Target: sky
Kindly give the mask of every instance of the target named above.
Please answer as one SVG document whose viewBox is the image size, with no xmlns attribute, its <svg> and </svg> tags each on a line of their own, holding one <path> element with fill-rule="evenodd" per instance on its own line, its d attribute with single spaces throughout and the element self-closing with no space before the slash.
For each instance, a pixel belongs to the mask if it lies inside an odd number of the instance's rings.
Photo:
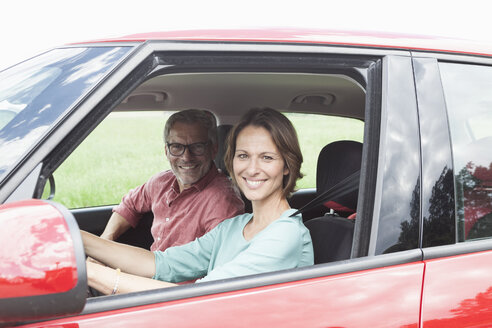
<svg viewBox="0 0 492 328">
<path fill-rule="evenodd" d="M 292 27 L 303 28 L 319 28 L 343 30 L 396 32 L 460 38 L 482 41 L 492 43 L 492 34 L 490 20 L 489 0 L 472 0 L 464 1 L 442 0 L 326 0 L 322 1 L 312 0 L 255 0 L 237 1 L 211 0 L 207 1 L 181 0 L 174 1 L 162 0 L 88 0 L 82 1 L 58 0 L 3 0 L 0 9 L 0 70 L 54 47 L 68 43 L 81 41 L 115 37 L 144 32 L 173 30 L 230 28 Z"/>
</svg>

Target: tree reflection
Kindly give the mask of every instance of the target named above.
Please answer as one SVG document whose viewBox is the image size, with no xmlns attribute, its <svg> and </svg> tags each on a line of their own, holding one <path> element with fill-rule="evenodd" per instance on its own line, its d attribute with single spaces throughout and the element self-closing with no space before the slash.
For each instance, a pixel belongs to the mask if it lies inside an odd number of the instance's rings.
<svg viewBox="0 0 492 328">
<path fill-rule="evenodd" d="M 394 245 L 384 252 L 387 253 L 406 250 L 413 249 L 418 247 L 419 230 L 420 202 L 420 177 L 416 183 L 414 189 L 412 193 L 412 198 L 410 208 L 410 220 L 408 220 L 401 222 L 400 227 L 401 230 L 397 244 Z"/>
<path fill-rule="evenodd" d="M 492 287 L 490 287 L 484 292 L 479 293 L 472 299 L 466 299 L 460 302 L 459 306 L 450 310 L 451 317 L 449 318 L 429 320 L 424 322 L 425 327 L 431 328 L 434 327 L 484 327 L 492 322 Z"/>
<path fill-rule="evenodd" d="M 455 223 L 454 184 L 453 171 L 446 166 L 443 169 L 438 179 L 432 189 L 431 195 L 428 203 L 430 204 L 428 211 L 424 213 L 424 225 L 423 246 L 434 246 L 454 243 L 455 239 Z M 385 251 L 385 253 L 413 249 L 418 247 L 419 232 L 420 202 L 420 179 L 418 179 L 414 188 L 410 205 L 410 219 L 402 222 L 400 226 L 401 231 L 397 243 Z"/>
<path fill-rule="evenodd" d="M 459 240 L 462 241 L 469 239 L 488 237 L 492 236 L 492 162 L 489 167 L 477 166 L 471 161 L 456 174 L 457 196 L 457 205 Z"/>
<path fill-rule="evenodd" d="M 458 231 L 459 241 L 488 237 L 492 237 L 492 162 L 489 167 L 479 166 L 470 161 L 454 177 L 451 169 L 445 166 L 433 187 L 429 201 L 429 207 L 427 213 L 424 208 L 423 233 L 422 247 L 443 245 L 455 243 L 456 217 L 458 221 Z M 410 206 L 411 210 L 409 219 L 404 221 L 400 225 L 401 232 L 397 243 L 386 250 L 384 253 L 406 250 L 418 247 L 417 243 L 419 232 L 420 184 L 418 180 L 414 189 Z M 454 191 L 456 182 L 456 194 Z M 455 217 L 455 209 L 457 212 Z"/>
<path fill-rule="evenodd" d="M 423 247 L 443 245 L 450 244 L 455 242 L 455 205 L 454 182 L 453 170 L 445 166 L 442 171 L 439 178 L 433 186 L 431 196 L 429 202 L 430 206 L 428 212 L 424 216 L 423 239 L 422 243 Z"/>
</svg>

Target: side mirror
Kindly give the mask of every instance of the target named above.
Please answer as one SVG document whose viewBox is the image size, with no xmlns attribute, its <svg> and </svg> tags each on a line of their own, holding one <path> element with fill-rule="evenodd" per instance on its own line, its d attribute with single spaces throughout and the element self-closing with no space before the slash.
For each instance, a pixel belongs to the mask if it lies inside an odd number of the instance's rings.
<svg viewBox="0 0 492 328">
<path fill-rule="evenodd" d="M 73 216 L 66 208 L 59 204 L 44 200 L 33 199 L 5 204 L 0 207 L 0 323 L 26 321 L 80 313 L 84 307 L 87 295 L 87 282 L 84 250 L 78 226 Z"/>
</svg>

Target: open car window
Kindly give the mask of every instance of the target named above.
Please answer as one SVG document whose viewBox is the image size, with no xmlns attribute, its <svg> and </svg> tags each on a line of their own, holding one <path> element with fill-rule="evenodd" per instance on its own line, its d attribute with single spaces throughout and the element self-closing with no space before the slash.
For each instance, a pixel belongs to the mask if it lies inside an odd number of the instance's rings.
<svg viewBox="0 0 492 328">
<path fill-rule="evenodd" d="M 71 209 L 118 204 L 128 191 L 144 183 L 153 175 L 170 167 L 164 152 L 163 131 L 166 120 L 174 112 L 143 110 L 145 111 L 131 111 L 113 112 L 102 122 L 62 164 L 55 172 L 56 192 L 53 200 L 61 203 Z M 362 142 L 364 125 L 362 120 L 318 114 L 284 112 L 293 124 L 297 131 L 304 160 L 301 170 L 305 176 L 297 182 L 296 189 L 316 188 L 316 175 L 318 155 L 323 147 L 329 143 L 340 140 L 350 140 Z M 48 197 L 49 188 L 47 184 L 43 197 Z"/>
</svg>

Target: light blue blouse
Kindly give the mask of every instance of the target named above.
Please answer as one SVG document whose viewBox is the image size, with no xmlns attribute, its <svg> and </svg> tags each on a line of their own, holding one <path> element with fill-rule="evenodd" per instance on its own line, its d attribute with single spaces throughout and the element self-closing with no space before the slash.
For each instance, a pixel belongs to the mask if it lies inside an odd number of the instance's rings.
<svg viewBox="0 0 492 328">
<path fill-rule="evenodd" d="M 308 229 L 303 225 L 301 215 L 289 217 L 295 210 L 291 209 L 286 211 L 277 219 L 256 235 L 249 241 L 244 240 L 243 229 L 253 216 L 249 213 L 240 215 L 222 222 L 205 235 L 185 245 L 168 248 L 163 252 L 155 250 L 156 275 L 152 278 L 170 282 L 181 282 L 203 277 L 199 282 L 222 279 L 312 265 L 314 261 L 312 242 Z"/>
</svg>

